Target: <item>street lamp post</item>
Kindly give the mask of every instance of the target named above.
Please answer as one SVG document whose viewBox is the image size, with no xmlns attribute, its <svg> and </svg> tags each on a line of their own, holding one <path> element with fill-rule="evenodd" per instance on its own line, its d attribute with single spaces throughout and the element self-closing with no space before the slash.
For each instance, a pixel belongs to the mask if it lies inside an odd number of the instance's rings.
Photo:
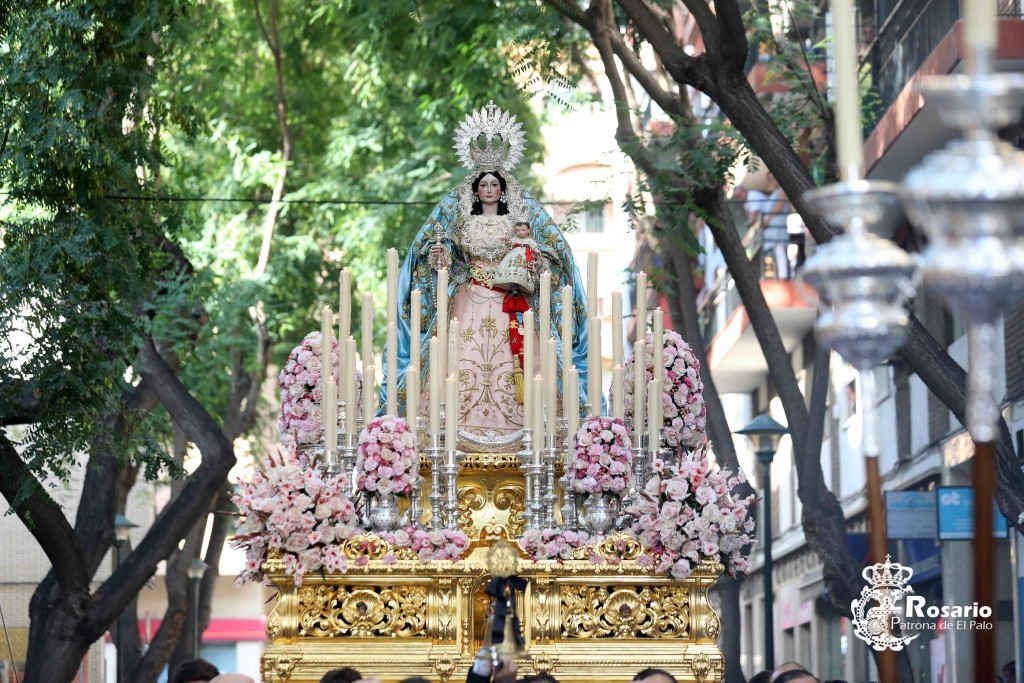
<svg viewBox="0 0 1024 683">
<path fill-rule="evenodd" d="M 114 524 L 115 540 L 113 552 L 114 573 L 118 569 L 122 561 L 122 552 L 129 542 L 131 529 L 137 526 L 123 515 L 119 514 L 115 517 Z M 125 661 L 123 649 L 122 615 L 119 614 L 115 621 L 115 631 L 114 636 L 116 652 L 116 683 L 125 683 Z"/>
<path fill-rule="evenodd" d="M 192 587 L 192 659 L 200 657 L 199 611 L 201 582 L 209 565 L 197 558 L 193 558 L 187 571 Z"/>
<path fill-rule="evenodd" d="M 774 600 L 772 580 L 772 529 L 771 506 L 771 484 L 770 473 L 772 461 L 782 436 L 788 433 L 788 429 L 770 417 L 767 413 L 763 413 L 735 433 L 750 437 L 755 444 L 757 458 L 762 467 L 762 532 L 764 559 L 763 576 L 765 615 L 765 659 L 764 668 L 771 670 L 774 666 Z"/>
</svg>

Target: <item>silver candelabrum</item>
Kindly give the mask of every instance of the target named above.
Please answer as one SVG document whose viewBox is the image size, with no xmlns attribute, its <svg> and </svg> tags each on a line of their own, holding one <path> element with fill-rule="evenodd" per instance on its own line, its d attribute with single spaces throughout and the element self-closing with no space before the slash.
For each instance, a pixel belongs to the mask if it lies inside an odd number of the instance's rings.
<svg viewBox="0 0 1024 683">
<path fill-rule="evenodd" d="M 983 74 L 940 77 L 927 82 L 922 89 L 928 101 L 947 123 L 960 129 L 963 135 L 938 151 L 929 154 L 906 176 L 899 192 L 911 220 L 925 231 L 930 241 L 924 252 L 924 285 L 941 296 L 949 308 L 965 318 L 968 328 L 969 368 L 967 414 L 967 427 L 976 442 L 994 442 L 1000 413 L 994 383 L 996 360 L 996 323 L 1004 308 L 1018 297 L 1024 282 L 1024 251 L 1020 242 L 1024 228 L 1024 153 L 999 140 L 996 131 L 1019 120 L 1024 104 L 1024 76 L 1017 74 Z"/>
<path fill-rule="evenodd" d="M 808 192 L 805 198 L 827 219 L 843 227 L 846 232 L 819 248 L 803 269 L 802 278 L 819 292 L 823 306 L 815 325 L 819 342 L 837 352 L 859 372 L 864 426 L 864 455 L 877 456 L 880 450 L 877 423 L 877 399 L 872 368 L 890 357 L 904 342 L 909 319 L 905 304 L 913 295 L 919 271 L 919 260 L 885 238 L 903 219 L 895 183 L 857 180 L 833 184 Z"/>
<path fill-rule="evenodd" d="M 427 455 L 431 470 L 431 484 L 428 498 L 431 508 L 431 518 L 430 525 L 433 530 L 440 530 L 444 528 L 443 505 L 444 498 L 443 491 L 443 475 L 442 468 L 444 456 L 444 451 L 441 434 L 429 434 L 429 445 L 427 449 Z"/>
<path fill-rule="evenodd" d="M 524 474 L 525 484 L 524 517 L 527 528 L 541 528 L 543 524 L 542 498 L 543 494 L 543 463 L 534 463 L 532 444 L 533 440 L 532 429 L 525 427 L 522 431 L 522 447 L 517 453 L 521 463 L 520 468 Z"/>
</svg>

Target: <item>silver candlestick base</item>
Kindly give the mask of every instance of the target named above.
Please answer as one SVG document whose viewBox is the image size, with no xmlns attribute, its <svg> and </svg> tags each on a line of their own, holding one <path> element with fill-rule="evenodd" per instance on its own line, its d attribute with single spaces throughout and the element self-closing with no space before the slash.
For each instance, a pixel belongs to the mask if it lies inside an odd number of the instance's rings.
<svg viewBox="0 0 1024 683">
<path fill-rule="evenodd" d="M 459 529 L 458 514 L 457 476 L 461 469 L 461 454 L 454 451 L 446 451 L 445 456 L 446 462 L 442 467 L 445 483 L 445 528 L 455 531 Z"/>
<path fill-rule="evenodd" d="M 555 528 L 554 514 L 557 497 L 555 490 L 555 470 L 559 453 L 556 447 L 557 435 L 549 434 L 546 438 L 546 446 L 543 452 L 543 458 L 545 482 L 545 489 L 543 501 L 544 521 L 545 528 Z"/>
<path fill-rule="evenodd" d="M 350 490 L 353 495 L 355 491 L 357 474 L 355 470 L 357 443 L 358 443 L 357 434 L 345 432 L 341 436 L 339 452 L 340 456 L 340 471 L 350 477 Z"/>
<path fill-rule="evenodd" d="M 444 500 L 443 489 L 443 477 L 442 468 L 444 453 L 441 443 L 441 434 L 430 434 L 429 439 L 430 446 L 426 450 L 431 469 L 431 486 L 428 498 L 431 508 L 431 518 L 430 525 L 433 530 L 440 530 L 444 528 L 443 515 L 443 504 Z"/>
</svg>

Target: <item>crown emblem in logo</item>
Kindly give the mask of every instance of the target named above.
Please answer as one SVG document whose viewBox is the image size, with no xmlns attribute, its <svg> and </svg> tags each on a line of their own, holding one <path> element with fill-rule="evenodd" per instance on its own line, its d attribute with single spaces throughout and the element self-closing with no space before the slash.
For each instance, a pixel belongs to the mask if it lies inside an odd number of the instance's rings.
<svg viewBox="0 0 1024 683">
<path fill-rule="evenodd" d="M 525 136 L 522 130 L 522 126 L 513 113 L 503 111 L 491 101 L 484 107 L 469 114 L 456 130 L 454 147 L 463 165 L 469 169 L 496 169 L 511 171 L 521 159 L 525 148 Z"/>
<path fill-rule="evenodd" d="M 887 555 L 885 564 L 879 563 L 866 567 L 862 572 L 862 576 L 872 586 L 876 588 L 888 587 L 901 588 L 907 585 L 913 574 L 913 570 L 898 563 L 890 563 L 890 555 Z"/>
</svg>

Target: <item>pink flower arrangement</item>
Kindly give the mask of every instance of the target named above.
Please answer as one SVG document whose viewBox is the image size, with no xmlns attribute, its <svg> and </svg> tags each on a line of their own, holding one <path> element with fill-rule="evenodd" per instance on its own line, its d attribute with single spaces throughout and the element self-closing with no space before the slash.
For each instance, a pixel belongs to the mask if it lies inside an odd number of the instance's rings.
<svg viewBox="0 0 1024 683">
<path fill-rule="evenodd" d="M 706 430 L 706 408 L 703 396 L 704 387 L 700 375 L 700 365 L 689 346 L 676 331 L 665 331 L 664 336 L 664 348 L 659 352 L 663 393 L 663 438 L 669 447 L 675 450 L 682 448 L 694 448 L 704 443 Z M 632 423 L 634 412 L 634 364 L 632 355 L 626 362 L 623 379 L 624 391 L 624 410 L 627 423 Z M 648 331 L 645 362 L 647 383 L 655 379 L 655 353 L 652 334 Z"/>
<path fill-rule="evenodd" d="M 583 531 L 564 531 L 560 529 L 550 528 L 541 529 L 535 528 L 527 528 L 518 540 L 518 544 L 532 559 L 537 560 L 555 559 L 560 561 L 570 559 L 576 549 L 596 540 Z"/>
<path fill-rule="evenodd" d="M 423 481 L 418 472 L 419 458 L 414 437 L 405 420 L 401 418 L 385 416 L 375 418 L 360 432 L 357 453 L 357 490 L 371 493 L 408 495 Z"/>
<path fill-rule="evenodd" d="M 279 431 L 282 444 L 293 452 L 297 446 L 318 443 L 322 440 L 322 401 L 323 397 L 322 336 L 320 332 L 312 332 L 293 350 L 279 376 L 278 383 L 281 393 L 281 407 L 279 419 Z M 335 338 L 332 349 L 332 365 L 334 377 L 339 379 L 339 345 Z M 361 372 L 356 369 L 357 395 L 361 397 Z"/>
<path fill-rule="evenodd" d="M 408 548 L 417 553 L 419 560 L 423 562 L 428 562 L 436 560 L 460 560 L 469 546 L 469 537 L 460 530 L 443 529 L 439 530 L 425 530 L 409 525 L 401 529 L 383 534 L 383 538 L 393 547 Z M 393 560 L 386 555 L 382 560 L 387 563 L 397 561 L 397 557 Z"/>
<path fill-rule="evenodd" d="M 636 503 L 625 510 L 635 518 L 630 531 L 646 550 L 638 560 L 642 565 L 654 566 L 657 573 L 667 573 L 677 580 L 684 580 L 704 558 L 721 562 L 731 576 L 749 569 L 749 560 L 742 555 L 741 549 L 750 543 L 755 522 L 747 517 L 754 496 L 738 499 L 734 497 L 734 489 L 746 479 L 742 470 L 734 477 L 729 470 L 712 470 L 704 453 L 683 454 L 678 465 L 669 465 L 657 459 L 654 464 L 655 474 L 648 480 Z"/>
<path fill-rule="evenodd" d="M 621 497 L 627 494 L 632 480 L 632 452 L 628 431 L 622 421 L 608 416 L 592 416 L 585 421 L 574 437 L 575 453 L 569 465 L 567 474 L 571 482 L 572 491 L 585 494 L 610 493 Z"/>
<path fill-rule="evenodd" d="M 285 573 L 293 575 L 296 586 L 301 584 L 306 573 L 313 571 L 344 572 L 347 568 L 346 557 L 341 553 L 340 544 L 358 532 L 356 510 L 345 492 L 348 488 L 348 479 L 343 475 L 324 478 L 314 469 L 302 467 L 294 454 L 282 454 L 278 460 L 271 458 L 266 472 L 256 470 L 251 481 L 241 481 L 232 499 L 242 515 L 233 542 L 234 546 L 246 550 L 246 563 L 236 582 L 263 579 L 263 564 L 271 548 L 279 551 L 285 564 Z"/>
</svg>

